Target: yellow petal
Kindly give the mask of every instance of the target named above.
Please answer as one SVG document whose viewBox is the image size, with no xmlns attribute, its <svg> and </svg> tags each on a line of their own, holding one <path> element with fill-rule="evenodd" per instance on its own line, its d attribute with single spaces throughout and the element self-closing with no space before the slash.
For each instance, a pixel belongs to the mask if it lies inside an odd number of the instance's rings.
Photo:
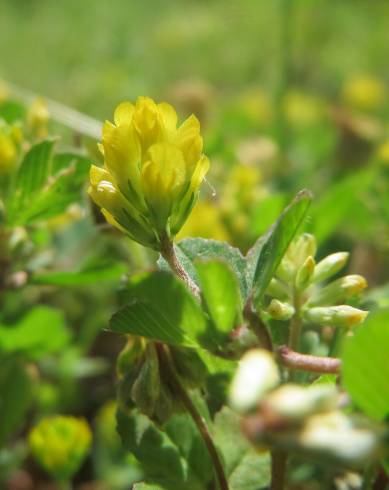
<svg viewBox="0 0 389 490">
<path fill-rule="evenodd" d="M 188 166 L 188 170 L 191 174 L 195 165 L 199 159 L 203 148 L 203 141 L 200 132 L 200 124 L 197 118 L 193 114 L 183 123 L 177 131 L 177 134 L 175 142 L 183 153 Z"/>
<path fill-rule="evenodd" d="M 164 125 L 169 132 L 174 132 L 172 131 L 176 130 L 177 123 L 178 117 L 177 119 L 177 114 L 174 108 L 173 108 L 170 104 L 163 102 L 159 104 L 158 103 L 158 108 L 163 120 Z"/>
<path fill-rule="evenodd" d="M 116 184 L 128 199 L 134 200 L 134 193 L 139 195 L 139 181 L 140 175 L 139 170 L 141 155 L 141 150 L 138 138 L 132 126 L 125 124 L 117 127 L 106 121 L 103 128 L 103 141 L 105 162 L 105 166 L 112 176 Z"/>
<path fill-rule="evenodd" d="M 193 174 L 191 181 L 191 186 L 190 186 L 193 191 L 196 191 L 200 186 L 202 182 L 210 167 L 210 163 L 208 158 L 204 154 L 197 163 L 196 167 Z"/>
<path fill-rule="evenodd" d="M 90 182 L 92 186 L 96 186 L 103 180 L 111 180 L 110 178 L 110 174 L 104 169 L 103 168 L 92 165 L 90 169 Z"/>
<path fill-rule="evenodd" d="M 114 113 L 114 121 L 117 126 L 124 124 L 130 125 L 131 124 L 134 111 L 134 105 L 131 103 L 127 101 L 120 103 L 117 107 Z"/>
</svg>

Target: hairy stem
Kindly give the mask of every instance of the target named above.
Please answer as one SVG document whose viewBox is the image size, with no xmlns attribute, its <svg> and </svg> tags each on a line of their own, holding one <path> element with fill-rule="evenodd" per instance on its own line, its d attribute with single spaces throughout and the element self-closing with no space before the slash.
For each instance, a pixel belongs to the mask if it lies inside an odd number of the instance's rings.
<svg viewBox="0 0 389 490">
<path fill-rule="evenodd" d="M 171 360 L 169 351 L 167 346 L 161 343 L 156 343 L 157 350 L 161 363 L 166 373 L 167 381 L 170 385 L 171 388 L 178 397 L 192 418 L 200 433 L 206 446 L 214 467 L 215 472 L 219 485 L 220 490 L 228 490 L 229 488 L 228 484 L 221 461 L 205 421 L 198 411 L 182 385 L 177 375 Z"/>
<path fill-rule="evenodd" d="M 341 362 L 340 359 L 329 357 L 321 357 L 298 353 L 286 346 L 281 346 L 278 350 L 279 359 L 283 365 L 289 368 L 297 370 L 327 374 L 339 374 L 341 366 Z"/>
<path fill-rule="evenodd" d="M 272 352 L 273 350 L 273 345 L 271 337 L 269 332 L 266 326 L 261 319 L 254 309 L 251 298 L 249 298 L 244 308 L 243 314 L 253 332 L 254 332 L 258 339 L 261 347 Z"/>
<path fill-rule="evenodd" d="M 285 452 L 277 450 L 273 450 L 271 454 L 271 481 L 270 490 L 282 490 L 284 489 L 286 473 L 287 460 L 287 456 Z"/>
<path fill-rule="evenodd" d="M 166 261 L 169 265 L 172 271 L 183 281 L 184 281 L 192 293 L 198 298 L 200 297 L 200 290 L 184 269 L 177 256 L 175 251 L 173 242 L 167 237 L 161 242 L 161 249 L 160 251 L 162 256 Z"/>
</svg>

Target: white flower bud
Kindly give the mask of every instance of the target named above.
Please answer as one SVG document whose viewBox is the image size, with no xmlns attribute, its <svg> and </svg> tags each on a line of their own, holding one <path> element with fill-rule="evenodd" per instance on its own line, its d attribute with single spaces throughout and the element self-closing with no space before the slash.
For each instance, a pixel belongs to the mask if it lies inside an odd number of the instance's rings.
<svg viewBox="0 0 389 490">
<path fill-rule="evenodd" d="M 378 442 L 376 434 L 372 431 L 365 428 L 357 428 L 350 417 L 338 411 L 334 411 L 329 413 L 314 415 L 308 419 L 299 437 L 300 444 L 308 451 L 315 451 L 330 455 L 348 463 L 364 462 L 367 459 L 371 458 L 377 450 Z"/>
<path fill-rule="evenodd" d="M 279 383 L 279 373 L 277 365 L 272 354 L 265 350 L 261 349 L 256 349 L 250 351 L 243 356 L 234 377 L 231 385 L 229 398 L 231 406 L 237 411 L 244 412 L 254 408 L 261 400 L 265 394 Z"/>
<path fill-rule="evenodd" d="M 291 421 L 296 421 L 301 420 L 310 415 L 318 412 L 332 410 L 336 408 L 338 397 L 335 386 L 327 384 L 319 385 L 314 385 L 307 387 L 292 384 L 288 384 L 281 387 L 271 393 L 266 399 L 264 403 L 267 411 L 281 418 Z"/>
</svg>

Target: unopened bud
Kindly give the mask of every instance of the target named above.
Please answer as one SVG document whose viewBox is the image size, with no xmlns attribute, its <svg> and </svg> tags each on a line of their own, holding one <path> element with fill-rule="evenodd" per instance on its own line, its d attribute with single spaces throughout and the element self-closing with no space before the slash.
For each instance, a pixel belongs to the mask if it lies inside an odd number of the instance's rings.
<svg viewBox="0 0 389 490">
<path fill-rule="evenodd" d="M 304 320 L 322 325 L 326 325 L 338 327 L 351 327 L 362 323 L 368 314 L 368 312 L 346 305 L 339 305 L 341 306 L 319 307 L 308 308 L 304 312 Z"/>
<path fill-rule="evenodd" d="M 331 410 L 336 408 L 338 397 L 336 389 L 333 385 L 320 385 L 305 387 L 297 385 L 289 384 L 281 387 L 271 393 L 266 399 L 264 403 L 264 409 L 273 415 L 291 422 L 299 421 L 312 414 L 319 412 Z"/>
<path fill-rule="evenodd" d="M 309 256 L 314 257 L 317 249 L 316 240 L 314 236 L 308 233 L 304 233 L 297 238 L 291 245 L 287 253 L 287 258 L 293 262 L 296 268 L 300 268 L 304 263 Z"/>
<path fill-rule="evenodd" d="M 285 300 L 288 296 L 288 291 L 287 286 L 283 284 L 279 279 L 273 278 L 270 282 L 266 292 L 269 295 L 280 300 Z"/>
<path fill-rule="evenodd" d="M 276 276 L 287 283 L 288 283 L 294 278 L 295 272 L 295 267 L 294 263 L 290 260 L 286 258 L 284 258 L 281 262 L 276 272 Z"/>
<path fill-rule="evenodd" d="M 331 277 L 341 270 L 345 265 L 349 257 L 349 252 L 339 252 L 327 256 L 316 265 L 313 277 L 313 282 L 320 282 L 325 280 Z"/>
<path fill-rule="evenodd" d="M 292 305 L 288 304 L 289 303 L 284 303 L 276 299 L 273 299 L 267 309 L 267 313 L 274 319 L 284 321 L 288 320 L 294 315 L 295 311 Z"/>
<path fill-rule="evenodd" d="M 261 400 L 265 394 L 279 383 L 279 373 L 277 365 L 271 353 L 262 349 L 256 349 L 250 351 L 243 356 L 240 363 L 231 385 L 229 398 L 232 407 L 238 411 L 244 412 L 254 408 Z"/>
<path fill-rule="evenodd" d="M 314 293 L 309 301 L 309 305 L 330 305 L 345 301 L 347 299 L 363 291 L 368 286 L 365 278 L 359 275 L 348 275 L 337 280 L 318 290 Z"/>
<path fill-rule="evenodd" d="M 315 262 L 312 256 L 309 256 L 297 272 L 295 284 L 297 289 L 301 291 L 305 289 L 309 284 L 313 275 L 315 268 Z"/>
</svg>

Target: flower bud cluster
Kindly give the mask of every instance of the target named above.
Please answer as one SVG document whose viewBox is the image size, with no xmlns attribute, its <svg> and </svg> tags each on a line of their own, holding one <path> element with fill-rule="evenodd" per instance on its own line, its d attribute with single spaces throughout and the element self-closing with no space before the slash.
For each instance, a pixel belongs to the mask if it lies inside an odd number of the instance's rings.
<svg viewBox="0 0 389 490">
<path fill-rule="evenodd" d="M 380 435 L 376 427 L 368 426 L 352 416 L 344 413 L 339 409 L 340 399 L 335 385 L 328 383 L 318 383 L 308 386 L 289 384 L 279 385 L 280 381 L 277 365 L 269 351 L 255 349 L 244 355 L 233 380 L 230 391 L 230 405 L 244 416 L 243 427 L 249 439 L 257 446 L 270 446 L 285 450 L 319 455 L 328 460 L 353 465 L 358 465 L 376 456 L 380 445 Z"/>
<path fill-rule="evenodd" d="M 350 255 L 346 252 L 340 252 L 329 255 L 319 262 L 315 262 L 316 248 L 316 240 L 311 234 L 302 234 L 298 239 L 292 242 L 267 290 L 267 294 L 270 298 L 267 311 L 270 317 L 277 320 L 288 320 L 296 314 L 301 314 L 302 319 L 306 322 L 337 327 L 351 327 L 360 323 L 365 319 L 367 312 L 345 304 L 350 300 L 360 294 L 367 286 L 366 280 L 360 275 L 347 275 L 335 280 L 331 280 L 345 265 Z"/>
<path fill-rule="evenodd" d="M 123 102 L 116 109 L 113 123 L 107 121 L 104 125 L 100 149 L 104 157 L 104 168 L 95 166 L 91 167 L 89 193 L 94 202 L 100 207 L 107 221 L 126 233 L 134 240 L 145 246 L 159 250 L 165 237 L 172 239 L 182 227 L 196 201 L 200 186 L 209 168 L 209 159 L 202 153 L 203 145 L 199 122 L 195 116 L 191 116 L 179 126 L 176 112 L 173 107 L 166 103 L 156 104 L 151 98 L 139 97 L 136 103 Z"/>
</svg>

